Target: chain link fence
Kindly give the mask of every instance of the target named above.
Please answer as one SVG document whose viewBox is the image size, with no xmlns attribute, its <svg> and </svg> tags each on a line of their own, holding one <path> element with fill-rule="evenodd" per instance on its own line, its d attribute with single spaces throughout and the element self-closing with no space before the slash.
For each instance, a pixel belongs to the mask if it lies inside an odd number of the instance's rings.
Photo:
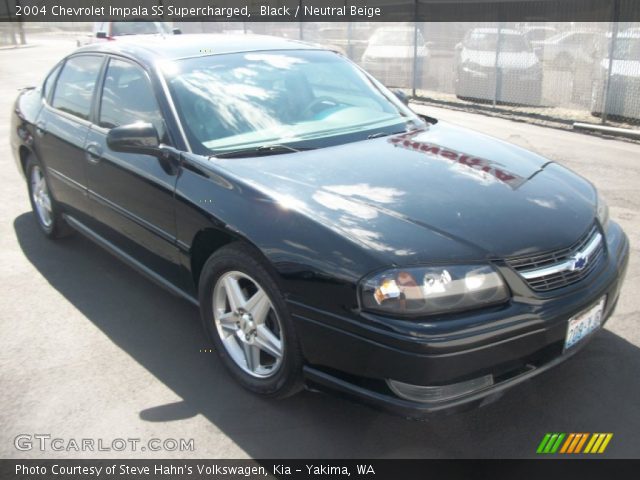
<svg viewBox="0 0 640 480">
<path fill-rule="evenodd" d="M 174 23 L 185 33 L 230 33 L 274 35 L 319 44 L 338 51 L 360 65 L 389 87 L 406 89 L 416 97 L 439 103 L 453 104 L 466 108 L 497 109 L 513 113 L 571 122 L 603 123 L 634 128 L 640 127 L 640 23 L 609 22 L 596 23 L 554 22 L 469 23 L 463 22 L 397 23 L 355 22 L 281 22 L 194 22 Z M 94 26 L 88 22 L 42 23 L 32 22 L 24 25 L 26 39 L 40 31 L 67 37 L 90 37 Z M 12 38 L 14 43 L 20 43 L 20 28 L 4 22 L 0 27 L 0 44 Z"/>
<path fill-rule="evenodd" d="M 389 87 L 408 89 L 417 98 L 469 107 L 495 108 L 525 115 L 532 115 L 572 122 L 604 122 L 629 127 L 640 127 L 640 24 L 608 22 L 593 23 L 555 22 L 473 23 L 469 22 L 395 23 L 356 22 L 352 23 L 206 23 L 190 22 L 179 25 L 184 33 L 218 32 L 249 33 L 275 35 L 319 44 L 338 51 L 357 63 Z"/>
</svg>

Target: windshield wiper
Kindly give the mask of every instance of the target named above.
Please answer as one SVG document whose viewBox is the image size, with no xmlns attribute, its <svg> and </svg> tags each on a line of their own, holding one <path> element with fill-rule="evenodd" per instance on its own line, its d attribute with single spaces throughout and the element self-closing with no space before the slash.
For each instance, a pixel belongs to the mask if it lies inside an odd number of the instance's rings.
<svg viewBox="0 0 640 480">
<path fill-rule="evenodd" d="M 279 144 L 272 144 L 268 145 L 264 145 L 257 147 L 249 148 L 226 152 L 222 152 L 218 154 L 213 155 L 214 158 L 233 158 L 253 156 L 270 155 L 286 153 L 292 153 L 315 149 L 312 147 L 301 147 L 295 148 L 287 145 Z"/>
<path fill-rule="evenodd" d="M 390 132 L 386 132 L 382 131 L 373 133 L 367 136 L 367 139 L 372 139 L 379 138 L 387 136 L 396 135 L 398 134 L 405 133 L 410 130 L 402 130 L 404 131 Z"/>
<path fill-rule="evenodd" d="M 392 135 L 392 132 L 377 132 L 367 136 L 367 139 L 373 139 L 382 137 Z"/>
</svg>

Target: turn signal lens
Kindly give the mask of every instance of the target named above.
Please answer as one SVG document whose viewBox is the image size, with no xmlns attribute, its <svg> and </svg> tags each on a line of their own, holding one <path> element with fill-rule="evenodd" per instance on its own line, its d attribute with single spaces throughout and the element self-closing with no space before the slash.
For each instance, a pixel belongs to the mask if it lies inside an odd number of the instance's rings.
<svg viewBox="0 0 640 480">
<path fill-rule="evenodd" d="M 602 229 L 606 232 L 608 227 L 609 219 L 609 208 L 607 202 L 603 199 L 601 195 L 598 195 L 597 202 L 597 217 Z"/>
<path fill-rule="evenodd" d="M 492 375 L 486 375 L 478 378 L 454 384 L 437 386 L 422 386 L 409 384 L 390 379 L 387 380 L 387 384 L 392 391 L 400 397 L 409 400 L 424 403 L 434 403 L 452 400 L 465 396 L 492 386 L 494 382 Z"/>
<path fill-rule="evenodd" d="M 380 306 L 385 300 L 392 299 L 397 299 L 400 295 L 400 290 L 395 280 L 391 279 L 385 279 L 380 286 L 375 289 L 374 296 L 375 300 Z"/>
</svg>

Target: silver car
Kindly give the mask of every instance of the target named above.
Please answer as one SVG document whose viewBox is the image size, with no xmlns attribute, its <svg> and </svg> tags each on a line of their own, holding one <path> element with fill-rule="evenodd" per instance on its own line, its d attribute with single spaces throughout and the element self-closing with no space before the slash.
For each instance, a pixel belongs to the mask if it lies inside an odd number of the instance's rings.
<svg viewBox="0 0 640 480">
<path fill-rule="evenodd" d="M 370 38 L 366 49 L 362 57 L 361 66 L 383 83 L 388 86 L 404 87 L 412 84 L 413 77 L 414 40 L 416 33 L 414 27 L 404 26 L 382 27 L 377 29 Z M 427 45 L 419 29 L 417 33 L 416 60 L 416 83 L 420 85 L 423 71 L 429 56 Z"/>
<path fill-rule="evenodd" d="M 180 29 L 174 28 L 167 22 L 131 21 L 127 22 L 94 22 L 92 32 L 77 38 L 76 43 L 78 47 L 87 45 L 98 42 L 108 41 L 112 41 L 122 37 L 134 35 L 164 35 L 181 34 Z"/>
<path fill-rule="evenodd" d="M 601 116 L 603 109 L 604 96 L 603 92 L 606 80 L 609 73 L 609 66 L 611 62 L 611 72 L 608 97 L 606 107 L 607 115 L 624 119 L 640 119 L 640 33 L 626 31 L 617 35 L 614 47 L 612 63 L 609 57 L 611 34 L 607 34 L 607 41 L 600 49 L 603 58 L 596 66 L 597 70 L 593 84 L 592 93 L 591 111 L 594 116 Z"/>
<path fill-rule="evenodd" d="M 534 50 L 539 57 L 544 63 L 549 64 L 555 68 L 563 70 L 571 70 L 575 67 L 577 63 L 591 63 L 594 45 L 598 38 L 601 34 L 595 31 L 577 29 L 559 33 L 543 41 L 535 43 Z"/>
<path fill-rule="evenodd" d="M 542 69 L 539 61 L 525 37 L 521 32 L 509 29 L 501 29 L 499 36 L 497 28 L 477 28 L 468 31 L 461 43 L 456 46 L 457 60 L 455 90 L 456 96 L 463 99 L 484 100 L 492 100 L 496 97 L 497 102 L 532 105 L 539 105 L 541 101 L 542 79 Z M 499 47 L 499 54 L 495 53 Z"/>
</svg>

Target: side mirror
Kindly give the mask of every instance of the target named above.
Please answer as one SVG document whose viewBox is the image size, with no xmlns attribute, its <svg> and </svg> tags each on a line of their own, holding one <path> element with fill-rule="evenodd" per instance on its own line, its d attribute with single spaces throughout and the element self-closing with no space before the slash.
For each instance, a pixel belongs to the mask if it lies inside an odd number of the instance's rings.
<svg viewBox="0 0 640 480">
<path fill-rule="evenodd" d="M 172 31 L 173 34 L 176 35 L 182 34 L 182 32 L 180 28 L 173 28 Z"/>
<path fill-rule="evenodd" d="M 153 155 L 157 155 L 160 151 L 160 142 L 156 128 L 150 123 L 141 122 L 113 128 L 107 133 L 106 143 L 111 150 L 118 152 L 133 153 Z"/>
<path fill-rule="evenodd" d="M 96 34 L 96 38 L 101 39 L 107 39 L 108 37 L 107 32 L 103 31 L 98 31 Z"/>
<path fill-rule="evenodd" d="M 409 106 L 409 97 L 404 91 L 397 89 L 392 90 L 392 91 L 397 98 L 405 105 Z"/>
</svg>

